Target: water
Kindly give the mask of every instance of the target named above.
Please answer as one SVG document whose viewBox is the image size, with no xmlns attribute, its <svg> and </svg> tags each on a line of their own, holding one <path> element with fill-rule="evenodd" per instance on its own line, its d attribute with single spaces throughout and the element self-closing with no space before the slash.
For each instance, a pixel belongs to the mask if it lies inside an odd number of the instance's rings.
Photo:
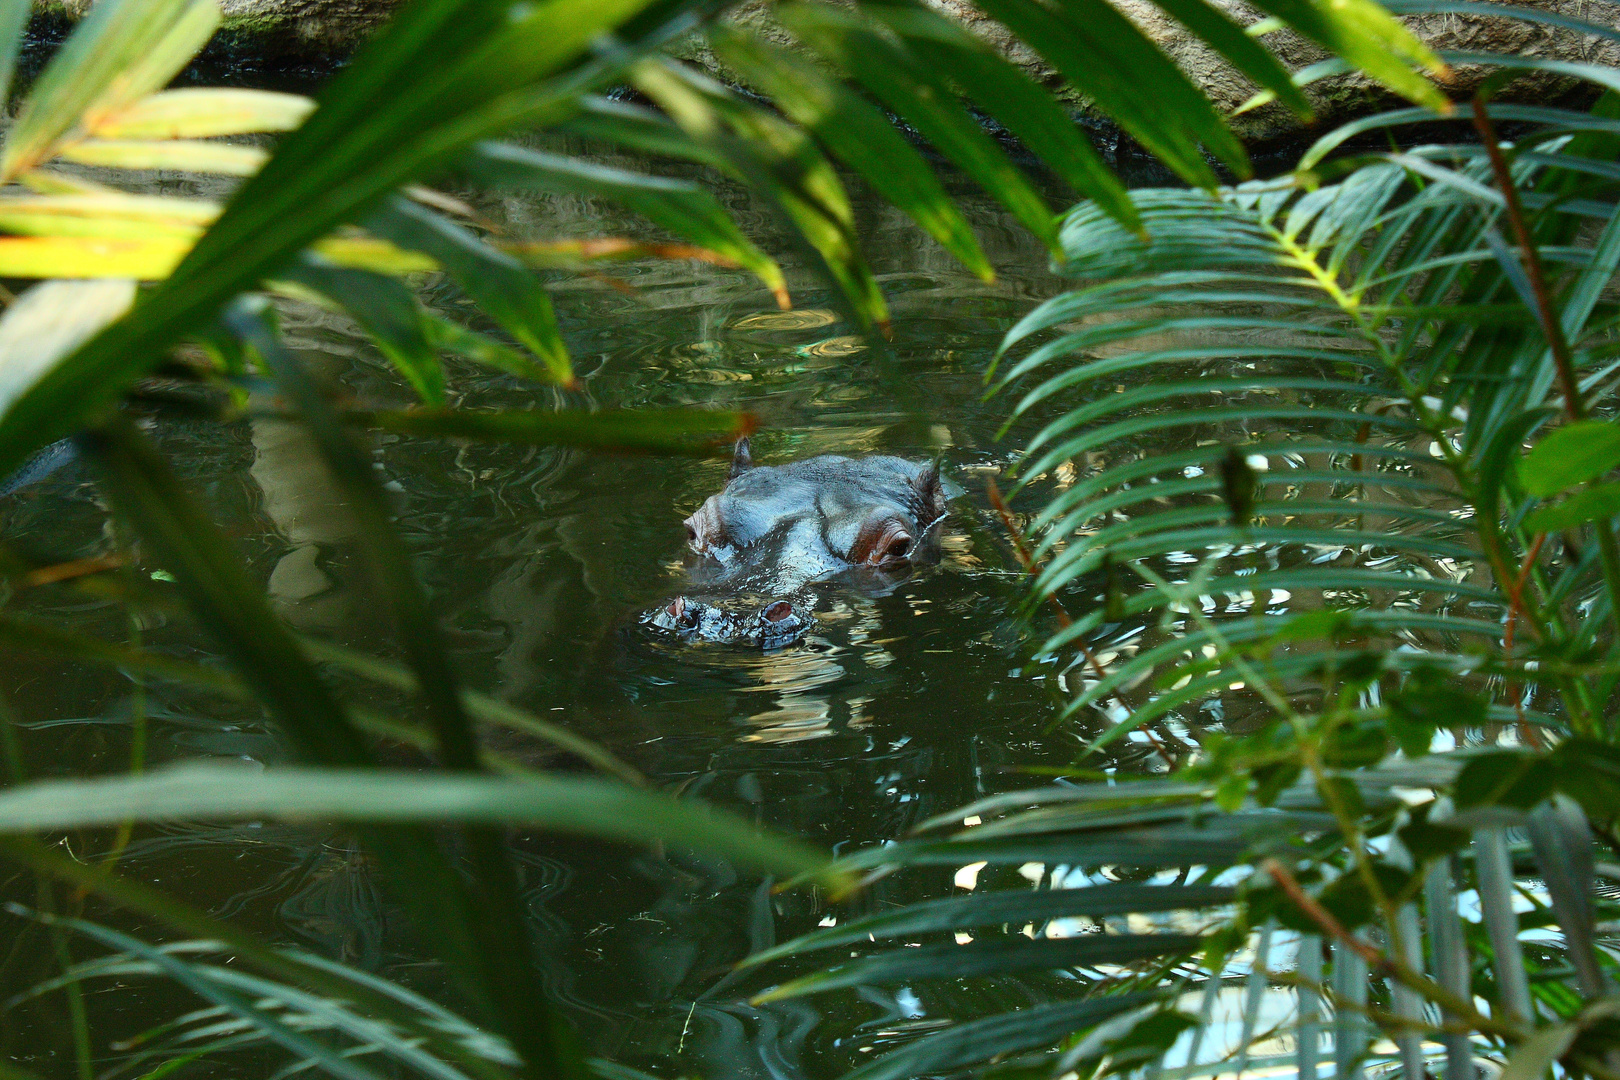
<svg viewBox="0 0 1620 1080">
<path fill-rule="evenodd" d="M 680 521 L 726 481 L 727 462 L 383 438 L 376 455 L 466 681 L 602 742 L 665 789 L 708 801 L 836 851 L 900 835 L 920 820 L 987 793 L 1031 783 L 1023 768 L 1069 762 L 1081 741 L 1076 729 L 1047 730 L 1061 695 L 1049 666 L 1029 664 L 1017 565 L 983 494 L 1039 420 L 997 440 L 1007 401 L 981 401 L 983 369 L 1006 327 L 1060 285 L 1045 272 L 1045 253 L 980 193 L 957 184 L 961 200 L 1002 278 L 986 286 L 964 272 L 896 213 L 857 193 L 858 228 L 893 306 L 895 341 L 886 345 L 861 339 L 743 190 L 719 189 L 746 229 L 786 257 L 797 309 L 783 313 L 751 278 L 694 263 L 637 263 L 555 283 L 557 303 L 583 387 L 572 406 L 746 408 L 761 419 L 754 460 L 765 464 L 825 453 L 939 457 L 957 491 L 941 563 L 884 597 L 834 596 L 805 644 L 777 653 L 676 643 L 638 625 L 637 615 L 677 589 L 684 542 Z M 680 853 L 655 853 L 551 836 L 517 838 L 526 901 L 545 956 L 545 982 L 597 1053 L 669 1075 L 834 1077 L 899 1036 L 960 1016 L 1042 1000 L 1063 988 L 1056 975 L 842 993 L 755 1009 L 742 1002 L 772 978 L 731 979 L 728 967 L 748 952 L 812 928 L 830 909 L 813 891 L 771 894 L 769 881 Z M 440 972 L 375 886 L 363 856 L 344 833 L 280 825 L 139 828 L 121 867 L 257 932 L 377 971 L 457 1005 Z M 162 418 L 153 432 L 297 628 L 389 656 L 349 538 L 350 526 L 296 432 L 264 421 L 223 425 Z M 106 669 L 3 655 L 0 683 L 17 706 L 34 775 L 87 775 L 125 768 L 138 714 L 147 718 L 150 763 L 209 757 L 276 764 L 289 750 L 255 711 L 161 684 L 142 690 Z M 105 515 L 85 467 L 74 464 L 0 505 L 7 540 L 40 557 L 71 560 L 108 551 Z M 363 402 L 407 402 L 407 388 L 342 317 L 288 306 L 282 312 L 289 340 Z M 13 598 L 13 607 L 98 634 L 186 654 L 207 648 L 186 623 L 38 588 Z M 473 196 L 519 240 L 630 234 L 642 227 L 609 209 L 558 198 Z M 88 1003 L 96 1052 L 199 1003 L 171 982 L 130 979 L 97 983 Z M 72 1071 L 62 1000 L 16 1011 L 3 1049 L 50 1077 Z M 451 372 L 454 402 L 477 407 L 553 404 L 557 393 L 461 364 Z M 20 943 L 4 981 L 18 988 L 49 974 L 55 960 L 38 929 L 7 921 Z M 951 889 L 951 872 L 882 881 L 856 903 L 869 909 Z M 548 747 L 502 736 L 499 749 L 539 765 L 558 764 Z M 468 312 L 451 286 L 427 283 L 423 299 L 444 311 Z M 166 934 L 91 902 L 89 914 L 157 939 Z M 268 1060 L 247 1056 L 208 1075 L 265 1075 Z M 70 837 L 76 854 L 106 851 L 108 836 Z M 1116 763 L 1137 768 L 1144 749 L 1122 743 Z M 37 903 L 12 882 L 7 898 Z"/>
</svg>

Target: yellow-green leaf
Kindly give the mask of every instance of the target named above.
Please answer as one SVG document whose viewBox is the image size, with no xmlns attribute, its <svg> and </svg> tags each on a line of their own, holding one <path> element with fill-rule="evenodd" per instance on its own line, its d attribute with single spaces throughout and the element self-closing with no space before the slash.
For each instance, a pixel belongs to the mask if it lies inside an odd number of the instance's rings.
<svg viewBox="0 0 1620 1080">
<path fill-rule="evenodd" d="M 103 116 L 122 111 L 135 102 L 159 91 L 175 78 L 213 36 L 223 17 L 219 3 L 214 0 L 187 0 L 162 29 L 154 29 L 155 39 L 133 43 L 130 62 L 115 69 L 103 92 L 94 99 L 83 115 L 83 124 L 93 126 Z M 170 0 L 127 3 L 136 10 L 169 7 Z"/>
<path fill-rule="evenodd" d="M 1580 1032 L 1580 1026 L 1573 1024 L 1554 1024 L 1536 1031 L 1516 1048 L 1500 1075 L 1500 1080 L 1541 1080 L 1555 1063 L 1570 1047 Z"/>
<path fill-rule="evenodd" d="M 1256 0 L 1255 6 L 1286 21 L 1293 29 L 1312 39 L 1409 100 L 1448 115 L 1454 107 L 1444 94 L 1413 68 L 1418 67 L 1437 75 L 1445 75 L 1448 67 L 1387 10 L 1372 0 Z"/>
<path fill-rule="evenodd" d="M 170 239 L 192 242 L 204 231 L 198 226 L 167 221 L 114 216 L 94 216 L 72 215 L 17 209 L 0 200 L 0 231 L 32 237 L 82 237 L 127 240 Z"/>
<path fill-rule="evenodd" d="M 71 132 L 164 87 L 207 40 L 222 18 L 215 0 L 104 0 L 96 4 L 41 74 L 10 131 L 0 161 L 0 179 L 9 179 L 53 157 L 60 141 Z"/>
<path fill-rule="evenodd" d="M 138 101 L 121 111 L 104 116 L 87 130 L 92 136 L 108 139 L 181 139 L 293 130 L 303 122 L 314 108 L 314 101 L 300 95 L 260 90 L 229 88 L 185 88 L 162 92 Z"/>
<path fill-rule="evenodd" d="M 191 241 L 171 238 L 156 238 L 144 240 L 52 236 L 48 237 L 0 237 L 0 277 L 101 279 L 106 278 L 128 278 L 142 280 L 157 280 L 167 277 L 191 247 Z"/>
<path fill-rule="evenodd" d="M 1532 533 L 1557 532 L 1574 528 L 1591 521 L 1606 521 L 1620 514 L 1620 483 L 1607 483 L 1587 488 L 1558 504 L 1542 508 L 1529 515 L 1524 522 L 1525 528 Z"/>
<path fill-rule="evenodd" d="M 136 295 L 132 280 L 106 280 L 110 275 L 103 273 L 101 281 L 49 281 L 28 289 L 0 316 L 0 413 L 4 411 L 58 361 L 127 311 Z M 4 276 L 16 276 L 2 269 Z"/>
<path fill-rule="evenodd" d="M 183 140 L 155 141 L 90 139 L 61 148 L 58 157 L 82 164 L 131 169 L 161 169 L 240 176 L 248 176 L 257 172 L 268 158 L 266 151 L 257 148 L 202 141 Z"/>
<path fill-rule="evenodd" d="M 402 249 L 386 241 L 369 237 L 330 237 L 317 242 L 310 247 L 332 264 L 353 269 L 364 269 L 395 275 L 416 272 L 431 272 L 439 269 L 438 262 L 419 252 Z"/>
<path fill-rule="evenodd" d="M 1518 471 L 1520 482 L 1528 493 L 1540 497 L 1550 496 L 1603 476 L 1620 464 L 1620 424 L 1607 420 L 1587 420 L 1574 422 L 1553 431 L 1538 443 L 1520 464 Z"/>
<path fill-rule="evenodd" d="M 497 777 L 465 774 L 285 767 L 262 771 L 233 764 L 191 763 L 136 776 L 43 781 L 6 790 L 0 797 L 0 829 L 8 833 L 114 824 L 129 819 L 154 821 L 283 819 L 297 821 L 387 821 L 524 825 L 624 843 L 661 843 L 695 848 L 787 876 L 805 873 L 838 894 L 853 888 L 854 880 L 808 844 L 762 831 L 744 818 L 618 781 L 568 776 Z"/>
<path fill-rule="evenodd" d="M 109 218 L 172 223 L 200 227 L 211 223 L 220 213 L 220 205 L 211 201 L 163 196 L 130 194 L 110 191 L 0 198 L 0 213 L 45 215 L 69 218 L 98 219 Z"/>
</svg>

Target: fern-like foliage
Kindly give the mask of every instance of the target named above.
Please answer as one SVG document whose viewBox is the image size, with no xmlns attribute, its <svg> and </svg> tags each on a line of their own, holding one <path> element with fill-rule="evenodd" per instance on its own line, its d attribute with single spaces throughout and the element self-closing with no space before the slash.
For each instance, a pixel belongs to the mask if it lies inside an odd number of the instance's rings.
<svg viewBox="0 0 1620 1080">
<path fill-rule="evenodd" d="M 1594 840 L 1620 849 L 1620 768 L 1615 705 L 1620 574 L 1614 531 L 1620 504 L 1614 278 L 1620 263 L 1620 124 L 1610 95 L 1587 111 L 1474 102 L 1481 143 L 1336 157 L 1352 137 L 1435 116 L 1409 109 L 1350 125 L 1322 139 L 1287 177 L 1217 189 L 1133 191 L 1143 236 L 1090 204 L 1065 218 L 1059 271 L 1077 281 L 1008 332 L 994 377 L 1029 439 L 1016 498 L 1030 500 L 1031 617 L 1049 627 L 1041 648 L 1072 695 L 1064 719 L 1086 733 L 1087 749 L 1060 784 L 1001 793 L 926 822 L 914 837 L 846 857 L 848 870 L 885 873 L 954 865 L 966 894 L 873 912 L 811 933 L 755 958 L 783 965 L 820 949 L 856 949 L 833 966 L 795 977 L 776 967 L 761 998 L 1036 970 L 1064 972 L 1072 992 L 1029 978 L 1030 1007 L 971 1018 L 907 1040 L 861 1047 L 852 1077 L 877 1080 L 980 1068 L 1016 1076 L 1198 1076 L 1288 1069 L 1360 1080 L 1372 1066 L 1470 1080 L 1486 1060 L 1516 1077 L 1603 1075 L 1616 1043 L 1602 1020 L 1615 966 L 1599 937 L 1613 906 L 1595 886 Z M 1617 84 L 1610 69 L 1568 66 L 1601 87 Z"/>
<path fill-rule="evenodd" d="M 1044 645 L 1053 654 L 1097 638 L 1118 643 L 1121 657 L 1102 678 L 1081 656 L 1071 714 L 1116 699 L 1131 712 L 1104 740 L 1196 703 L 1223 702 L 1216 718 L 1272 709 L 1252 684 L 1257 672 L 1282 694 L 1304 693 L 1325 674 L 1377 658 L 1383 671 L 1487 671 L 1522 661 L 1526 643 L 1572 655 L 1597 647 L 1613 598 L 1602 586 L 1601 536 L 1544 539 L 1524 522 L 1537 505 L 1520 474 L 1521 447 L 1569 409 L 1524 270 L 1483 148 L 1427 146 L 1361 163 L 1340 180 L 1307 191 L 1295 176 L 1216 191 L 1142 191 L 1135 198 L 1152 240 L 1140 241 L 1088 206 L 1072 212 L 1064 227 L 1065 272 L 1089 283 L 1046 302 L 1007 335 L 1001 385 L 1021 388 L 1015 417 L 1063 407 L 1030 441 L 1025 477 L 1060 481 L 1035 518 L 1038 597 L 1062 596 L 1076 617 Z M 1514 176 L 1532 228 L 1556 241 L 1540 248 L 1554 313 L 1574 351 L 1581 415 L 1605 407 L 1612 389 L 1612 308 L 1599 302 L 1620 258 L 1620 226 L 1608 220 L 1600 233 L 1575 221 L 1612 196 L 1613 161 L 1582 154 L 1569 133 L 1603 121 L 1574 112 L 1515 146 Z M 1564 682 L 1559 712 L 1584 734 L 1604 733 L 1607 687 Z M 1532 692 L 1513 709 L 1498 699 L 1494 718 L 1544 722 Z M 1306 638 L 1325 645 L 1308 651 L 1285 647 Z"/>
</svg>

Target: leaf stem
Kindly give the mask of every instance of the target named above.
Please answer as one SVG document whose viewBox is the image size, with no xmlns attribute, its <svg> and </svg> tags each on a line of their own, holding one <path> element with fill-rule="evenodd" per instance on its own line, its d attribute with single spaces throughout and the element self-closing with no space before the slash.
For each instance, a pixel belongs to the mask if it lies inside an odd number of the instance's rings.
<svg viewBox="0 0 1620 1080">
<path fill-rule="evenodd" d="M 1586 412 L 1568 343 L 1561 321 L 1556 317 L 1537 246 L 1530 232 L 1507 161 L 1501 150 L 1499 138 L 1489 117 L 1483 96 L 1476 95 L 1472 101 L 1473 122 L 1483 141 L 1515 237 L 1520 247 L 1520 256 L 1538 308 L 1536 312 L 1552 354 L 1562 388 L 1566 411 L 1571 420 L 1584 419 Z"/>
<path fill-rule="evenodd" d="M 93 1080 L 94 1074 L 91 1039 L 83 987 L 78 979 L 73 978 L 74 963 L 66 936 L 58 925 L 48 923 L 47 930 L 55 958 L 66 982 L 63 988 L 68 1004 L 75 1067 L 78 1080 Z M 57 906 L 53 887 L 50 882 L 42 880 L 37 883 L 39 905 L 43 911 L 54 914 Z"/>
<path fill-rule="evenodd" d="M 1436 1023 L 1403 1017 L 1372 1006 L 1357 1003 L 1346 999 L 1334 992 L 1330 985 L 1306 978 L 1295 972 L 1284 971 L 1278 972 L 1266 971 L 1267 978 L 1283 985 L 1310 990 L 1331 1004 L 1335 1010 L 1361 1015 L 1372 1021 L 1385 1031 L 1402 1030 L 1436 1035 L 1451 1034 L 1471 1035 L 1475 1029 L 1469 1024 L 1453 1021 Z"/>
<path fill-rule="evenodd" d="M 1012 541 L 1016 557 L 1026 574 L 1033 580 L 1037 575 L 1038 568 L 1031 550 L 1009 507 L 993 479 L 987 480 L 987 496 Z M 1139 729 L 1172 771 L 1177 767 L 1178 760 L 1148 726 L 1144 725 Z M 1105 681 L 1108 675 L 1083 637 L 1079 637 L 1076 642 L 1099 681 Z M 1068 629 L 1074 622 L 1066 609 L 1055 593 L 1047 597 L 1049 605 L 1054 609 L 1060 626 Z M 1128 710 L 1134 712 L 1137 706 L 1126 698 L 1121 689 L 1115 689 L 1114 697 Z M 1170 737 L 1170 732 L 1163 731 L 1166 737 Z"/>
<path fill-rule="evenodd" d="M 1523 592 L 1546 538 L 1545 532 L 1536 535 L 1522 562 L 1520 570 L 1511 590 L 1509 609 L 1504 630 L 1503 655 L 1511 655 L 1514 645 L 1516 622 L 1522 606 Z M 1520 738 L 1535 750 L 1545 749 L 1539 737 L 1525 719 L 1523 707 L 1523 687 L 1521 683 L 1513 683 L 1510 693 L 1511 703 L 1516 713 Z"/>
<path fill-rule="evenodd" d="M 1473 122 L 1482 139 L 1516 239 L 1520 246 L 1520 255 L 1537 307 L 1536 314 L 1546 337 L 1563 391 L 1566 413 L 1571 421 L 1583 420 L 1587 414 L 1567 337 L 1561 320 L 1554 309 L 1537 246 L 1530 232 L 1514 182 L 1482 95 L 1476 95 L 1472 102 Z M 1607 521 L 1596 521 L 1594 527 L 1603 566 L 1603 574 L 1611 602 L 1611 619 L 1620 620 L 1620 549 L 1611 526 Z"/>
<path fill-rule="evenodd" d="M 1328 934 L 1359 955 L 1374 973 L 1391 977 L 1395 971 L 1395 964 L 1390 958 L 1368 943 L 1356 937 L 1336 918 L 1307 893 L 1294 876 L 1276 858 L 1268 858 L 1260 866 L 1305 914 Z"/>
<path fill-rule="evenodd" d="M 1269 875 L 1302 912 L 1326 932 L 1362 958 L 1372 972 L 1397 981 L 1456 1016 L 1474 1030 L 1493 1033 L 1516 1042 L 1523 1040 L 1528 1034 L 1521 1025 L 1508 1023 L 1481 1014 L 1472 1003 L 1449 991 L 1368 943 L 1357 938 L 1336 918 L 1307 893 L 1290 871 L 1273 857 L 1261 862 L 1261 869 Z"/>
</svg>

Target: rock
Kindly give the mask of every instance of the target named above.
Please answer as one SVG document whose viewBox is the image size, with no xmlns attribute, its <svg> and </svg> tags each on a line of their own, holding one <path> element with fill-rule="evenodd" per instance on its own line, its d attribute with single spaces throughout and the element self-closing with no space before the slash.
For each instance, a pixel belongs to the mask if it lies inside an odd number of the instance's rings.
<svg viewBox="0 0 1620 1080">
<path fill-rule="evenodd" d="M 1620 67 L 1620 43 L 1521 20 L 1441 14 L 1405 17 L 1402 21 L 1435 52 L 1461 52 L 1542 57 Z M 1147 0 L 1114 0 L 1209 96 L 1223 113 L 1230 113 L 1250 97 L 1256 88 Z M 1343 75 L 1320 80 L 1304 90 L 1317 112 L 1310 130 L 1324 130 L 1355 117 L 1400 104 L 1397 99 L 1361 75 Z M 1248 142 L 1298 135 L 1308 126 L 1282 106 L 1270 105 L 1233 119 L 1233 128 Z M 1523 76 L 1498 96 L 1504 100 L 1546 102 L 1571 91 L 1577 83 L 1571 78 L 1545 73 Z M 1290 30 L 1266 35 L 1265 42 L 1291 72 L 1328 58 L 1328 53 Z M 1539 0 L 1522 6 L 1598 23 L 1613 18 L 1587 0 Z M 1489 72 L 1482 64 L 1456 65 L 1442 89 L 1456 101 L 1470 97 Z M 1239 0 L 1211 0 L 1245 26 L 1257 21 L 1262 15 Z M 940 7 L 957 7 L 961 0 L 934 0 Z"/>
<path fill-rule="evenodd" d="M 220 0 L 224 20 L 215 43 L 254 59 L 330 59 L 342 57 L 375 28 L 383 23 L 404 0 Z M 34 9 L 39 14 L 75 21 L 87 11 L 94 0 L 35 0 Z"/>
<path fill-rule="evenodd" d="M 1403 21 L 1434 50 L 1532 56 L 1620 67 L 1620 42 L 1514 19 L 1443 14 L 1407 17 Z M 1305 90 L 1316 109 L 1315 121 L 1308 125 L 1284 107 L 1273 104 L 1233 118 L 1232 127 L 1249 143 L 1301 136 L 1395 104 L 1396 99 L 1360 75 L 1342 75 L 1320 80 Z M 1231 113 L 1254 95 L 1256 87 L 1149 0 L 1113 0 L 1211 99 L 1222 113 Z M 1032 51 L 966 0 L 925 0 L 932 7 L 952 17 L 1077 108 L 1086 111 L 1086 103 Z M 1291 72 L 1328 58 L 1328 53 L 1292 31 L 1268 33 L 1264 41 Z M 1567 92 L 1576 84 L 1571 78 L 1539 72 L 1519 79 L 1501 96 L 1507 100 L 1544 102 Z M 768 0 L 747 0 L 728 17 L 735 23 L 791 48 L 794 40 L 770 18 Z M 1602 24 L 1613 16 L 1590 0 L 1538 0 L 1521 6 Z M 1485 77 L 1486 69 L 1478 64 L 1455 67 L 1445 91 L 1456 100 L 1468 97 Z M 1263 15 L 1240 0 L 1210 0 L 1244 26 L 1257 22 Z M 709 50 L 693 44 L 686 53 L 689 59 L 724 77 L 725 73 Z"/>
<path fill-rule="evenodd" d="M 386 18 L 403 0 L 222 0 L 226 21 L 220 37 L 242 56 L 328 58 L 343 54 Z M 1409 17 L 1406 21 L 1433 49 L 1526 55 L 1620 66 L 1620 43 L 1553 27 L 1514 20 L 1445 14 Z M 1227 113 L 1251 97 L 1255 87 L 1148 0 L 1113 0 Z M 1316 130 L 1390 104 L 1392 99 L 1360 76 L 1345 75 L 1319 81 L 1306 91 L 1317 107 Z M 926 0 L 931 6 L 955 18 L 1044 83 L 1056 87 L 1062 83 L 1040 59 L 965 0 Z M 1273 104 L 1233 119 L 1234 129 L 1250 143 L 1300 135 L 1308 129 L 1289 111 Z M 1266 41 L 1292 71 L 1326 58 L 1321 49 L 1287 30 L 1268 34 Z M 1543 101 L 1568 91 L 1574 80 L 1544 73 L 1522 78 L 1508 92 L 1509 99 Z M 789 46 L 793 39 L 771 20 L 768 0 L 747 0 L 728 17 Z M 1591 21 L 1613 18 L 1588 0 L 1537 0 L 1528 7 Z M 1483 68 L 1473 65 L 1456 68 L 1446 90 L 1458 99 L 1468 96 L 1483 78 Z M 36 10 L 77 19 L 92 0 L 36 0 Z M 694 40 L 681 52 L 686 58 L 724 77 L 725 72 L 706 48 Z M 1211 0 L 1241 23 L 1253 24 L 1261 15 L 1240 0 Z M 1059 90 L 1082 111 L 1086 104 L 1070 91 Z"/>
</svg>

